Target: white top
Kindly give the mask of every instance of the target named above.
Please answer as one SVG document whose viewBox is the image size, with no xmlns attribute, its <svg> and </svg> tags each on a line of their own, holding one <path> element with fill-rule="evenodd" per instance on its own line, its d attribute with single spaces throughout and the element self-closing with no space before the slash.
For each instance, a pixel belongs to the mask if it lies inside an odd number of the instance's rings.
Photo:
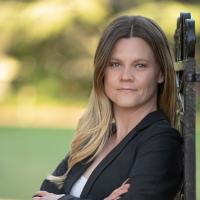
<svg viewBox="0 0 200 200">
<path fill-rule="evenodd" d="M 74 184 L 72 188 L 71 187 L 70 195 L 72 195 L 76 197 L 80 197 L 82 191 L 87 181 L 87 179 L 83 176 L 81 176 Z"/>
</svg>

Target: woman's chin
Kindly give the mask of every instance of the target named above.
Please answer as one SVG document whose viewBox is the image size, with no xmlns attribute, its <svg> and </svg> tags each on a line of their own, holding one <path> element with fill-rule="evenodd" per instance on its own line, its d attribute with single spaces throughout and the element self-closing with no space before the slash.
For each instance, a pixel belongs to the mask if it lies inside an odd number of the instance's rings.
<svg viewBox="0 0 200 200">
<path fill-rule="evenodd" d="M 117 107 L 118 107 L 126 109 L 130 109 L 138 106 L 136 105 L 138 104 L 136 104 L 132 102 L 120 102 L 114 105 Z"/>
</svg>

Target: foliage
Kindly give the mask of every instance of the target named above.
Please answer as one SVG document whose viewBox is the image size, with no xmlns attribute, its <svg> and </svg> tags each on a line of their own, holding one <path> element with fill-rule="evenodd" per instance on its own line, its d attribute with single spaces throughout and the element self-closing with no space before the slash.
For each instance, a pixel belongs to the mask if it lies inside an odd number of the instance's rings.
<svg viewBox="0 0 200 200">
<path fill-rule="evenodd" d="M 191 12 L 196 20 L 198 19 L 198 12 L 200 9 L 200 4 L 189 4 L 172 1 L 151 1 L 145 0 L 141 1 L 137 0 L 133 1 L 127 0 L 123 1 L 113 0 L 49 0 L 44 1 L 39 0 L 35 1 L 0 1 L 0 29 L 4 31 L 0 32 L 0 73 L 0 101 L 3 105 L 10 98 L 17 98 L 24 91 L 32 90 L 26 93 L 29 95 L 33 89 L 38 103 L 44 98 L 54 99 L 59 102 L 74 97 L 87 99 L 91 88 L 91 81 L 93 69 L 93 57 L 100 33 L 108 22 L 114 17 L 124 14 L 141 14 L 155 19 L 167 33 L 169 40 L 173 43 L 172 39 L 176 24 L 176 19 L 181 11 L 185 10 Z M 200 35 L 200 24 L 196 22 L 196 33 Z M 199 50 L 196 55 L 199 57 Z M 162 10 L 162 14 L 160 14 L 159 10 Z"/>
</svg>

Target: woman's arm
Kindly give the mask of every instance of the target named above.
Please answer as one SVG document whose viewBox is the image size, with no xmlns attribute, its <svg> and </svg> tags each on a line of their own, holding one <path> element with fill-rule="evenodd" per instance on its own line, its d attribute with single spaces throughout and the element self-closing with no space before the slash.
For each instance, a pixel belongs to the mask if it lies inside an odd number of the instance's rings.
<svg viewBox="0 0 200 200">
<path fill-rule="evenodd" d="M 53 193 L 49 193 L 45 191 L 38 191 L 33 199 L 34 200 L 80 200 L 80 199 L 80 198 L 75 197 L 71 195 L 64 195 L 66 194 L 57 195 Z M 116 189 L 107 197 L 103 200 L 118 200 L 122 194 L 126 193 L 127 192 L 129 187 L 130 187 L 130 184 L 127 183 L 128 179 L 121 185 L 121 186 Z M 93 200 L 91 199 L 82 199 L 81 200 Z"/>
<path fill-rule="evenodd" d="M 75 197 L 71 195 L 60 194 L 62 193 L 60 189 L 53 183 L 46 179 L 45 179 L 42 184 L 40 188 L 40 191 L 36 192 L 34 196 L 31 198 L 34 200 L 93 200 L 91 199 L 83 199 Z M 114 190 L 109 196 L 104 199 L 107 200 L 117 200 L 123 194 L 127 192 L 130 185 L 126 183 L 128 179 L 122 184 L 122 185 Z M 67 170 L 68 166 L 67 164 L 68 156 L 66 156 L 60 163 L 56 168 L 52 174 L 52 175 L 56 176 L 60 176 L 64 174 Z"/>
</svg>

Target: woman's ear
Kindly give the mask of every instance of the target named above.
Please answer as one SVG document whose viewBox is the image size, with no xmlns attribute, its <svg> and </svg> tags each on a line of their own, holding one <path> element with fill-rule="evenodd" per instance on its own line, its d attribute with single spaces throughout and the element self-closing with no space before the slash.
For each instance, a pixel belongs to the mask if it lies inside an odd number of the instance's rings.
<svg viewBox="0 0 200 200">
<path fill-rule="evenodd" d="M 160 69 L 158 76 L 157 84 L 158 83 L 163 83 L 164 81 L 164 77 L 162 72 L 161 71 Z"/>
</svg>

